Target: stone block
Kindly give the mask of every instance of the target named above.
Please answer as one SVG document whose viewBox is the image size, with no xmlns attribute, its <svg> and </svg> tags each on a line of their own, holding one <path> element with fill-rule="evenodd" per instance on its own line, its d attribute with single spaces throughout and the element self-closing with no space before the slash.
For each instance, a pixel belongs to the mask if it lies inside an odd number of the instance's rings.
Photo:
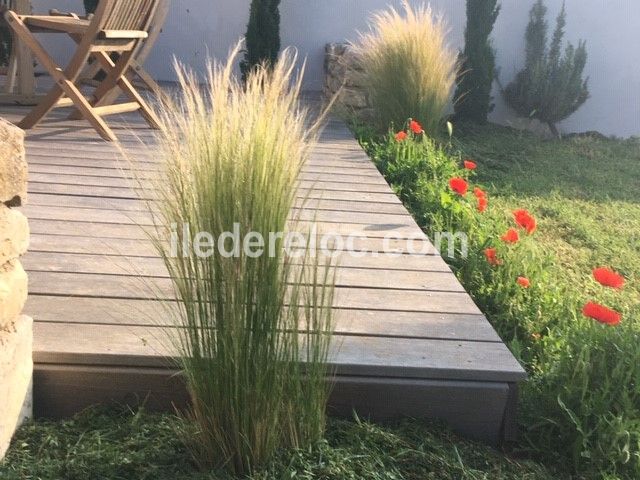
<svg viewBox="0 0 640 480">
<path fill-rule="evenodd" d="M 339 97 L 339 101 L 348 107 L 357 108 L 355 109 L 365 108 L 368 106 L 368 102 L 366 96 L 364 92 L 358 89 L 344 88 L 341 92 Z"/>
<path fill-rule="evenodd" d="M 27 193 L 27 165 L 25 157 L 24 138 L 24 131 L 1 118 L 0 119 L 0 203 L 4 203 L 12 206 L 16 206 L 20 205 L 26 201 Z"/>
<path fill-rule="evenodd" d="M 10 325 L 21 313 L 27 298 L 28 280 L 27 275 L 21 264 L 17 259 L 0 266 L 0 330 L 7 329 Z"/>
<path fill-rule="evenodd" d="M 27 418 L 31 417 L 32 407 L 32 379 L 33 367 L 32 354 L 33 332 L 33 322 L 31 318 L 24 316 L 20 316 L 13 321 L 7 330 L 0 330 L 0 460 L 4 456 L 8 448 L 15 429 Z"/>
<path fill-rule="evenodd" d="M 332 43 L 325 46 L 325 75 L 323 92 L 326 99 L 331 99 L 336 93 L 340 92 L 336 99 L 334 112 L 342 112 L 348 115 L 355 115 L 362 118 L 363 112 L 370 113 L 371 108 L 366 90 L 363 86 L 363 67 L 359 57 L 354 48 L 347 44 Z"/>
<path fill-rule="evenodd" d="M 3 204 L 0 204 L 0 265 L 3 265 L 9 261 L 17 258 L 25 253 L 28 247 L 29 241 L 29 228 L 27 218 L 20 212 L 14 209 L 9 208 Z"/>
</svg>

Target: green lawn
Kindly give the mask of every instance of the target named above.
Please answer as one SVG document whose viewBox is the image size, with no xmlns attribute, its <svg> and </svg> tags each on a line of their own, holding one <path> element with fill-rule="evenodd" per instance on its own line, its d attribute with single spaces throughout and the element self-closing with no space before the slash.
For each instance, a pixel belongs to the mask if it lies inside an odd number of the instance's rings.
<svg viewBox="0 0 640 480">
<path fill-rule="evenodd" d="M 56 480 L 205 480 L 230 478 L 210 472 L 199 472 L 190 460 L 189 454 L 174 433 L 180 422 L 172 415 L 155 415 L 139 412 L 91 410 L 69 421 L 33 424 L 21 428 L 4 464 L 0 465 L 0 479 L 5 480 L 31 479 Z M 550 480 L 557 477 L 550 475 L 546 469 L 531 462 L 518 462 L 481 445 L 462 440 L 439 427 L 413 423 L 384 428 L 367 423 L 331 420 L 328 429 L 327 440 L 309 451 L 284 452 L 270 465 L 253 476 L 252 480 L 296 479 L 361 480 Z"/>
<path fill-rule="evenodd" d="M 598 266 L 609 266 L 617 270 L 627 278 L 627 286 L 617 300 L 625 311 L 627 321 L 640 319 L 640 184 L 640 140 L 606 140 L 584 137 L 559 140 L 542 140 L 533 135 L 491 125 L 483 127 L 461 128 L 457 133 L 459 148 L 478 161 L 478 181 L 487 185 L 495 206 L 509 210 L 525 206 L 536 212 L 539 222 L 538 239 L 545 248 L 554 253 L 565 281 L 584 291 L 586 297 L 600 290 L 590 276 L 591 269 Z"/>
</svg>

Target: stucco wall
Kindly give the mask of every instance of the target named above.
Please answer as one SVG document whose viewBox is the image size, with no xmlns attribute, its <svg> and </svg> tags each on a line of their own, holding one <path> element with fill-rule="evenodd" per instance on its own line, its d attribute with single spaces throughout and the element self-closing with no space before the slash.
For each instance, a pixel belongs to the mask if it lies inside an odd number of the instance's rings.
<svg viewBox="0 0 640 480">
<path fill-rule="evenodd" d="M 573 116 L 561 126 L 566 131 L 598 130 L 604 133 L 625 136 L 640 134 L 640 27 L 640 3 L 636 0 L 611 0 L 607 2 L 576 0 L 566 0 L 568 19 L 566 39 L 575 43 L 580 37 L 587 40 L 589 59 L 586 72 L 590 77 L 592 98 Z M 173 0 L 172 13 L 155 51 L 148 61 L 148 69 L 160 79 L 172 79 L 171 55 L 175 54 L 180 60 L 199 69 L 203 67 L 207 54 L 217 57 L 225 55 L 229 48 L 244 32 L 250 0 Z M 294 45 L 308 61 L 305 85 L 307 89 L 321 89 L 323 48 L 326 43 L 355 39 L 357 29 L 364 29 L 369 13 L 390 4 L 399 5 L 401 0 L 282 0 L 282 37 L 284 46 Z M 494 31 L 502 83 L 510 81 L 521 64 L 523 53 L 523 36 L 529 9 L 534 0 L 502 0 L 502 11 Z M 444 13 L 451 26 L 451 44 L 456 48 L 462 47 L 465 18 L 465 0 L 431 0 L 436 10 Z M 34 0 L 34 5 L 42 10 L 54 5 L 60 9 L 68 8 L 77 10 L 81 0 Z M 496 93 L 497 103 L 494 119 L 508 122 L 509 116 Z M 563 0 L 547 0 L 551 16 L 555 17 Z M 56 45 L 59 55 L 68 47 Z"/>
</svg>

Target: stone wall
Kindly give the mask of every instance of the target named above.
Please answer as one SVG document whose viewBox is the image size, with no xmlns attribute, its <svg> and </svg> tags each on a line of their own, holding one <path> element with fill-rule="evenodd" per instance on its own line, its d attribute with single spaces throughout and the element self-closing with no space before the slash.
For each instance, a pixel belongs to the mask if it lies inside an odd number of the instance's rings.
<svg viewBox="0 0 640 480">
<path fill-rule="evenodd" d="M 33 365 L 32 358 L 32 319 L 21 314 L 27 298 L 27 276 L 19 259 L 27 250 L 29 239 L 29 230 L 26 218 L 16 209 L 26 201 L 27 171 L 24 147 L 24 132 L 0 118 L 0 459 L 4 456 L 16 427 L 31 414 L 31 386 Z"/>
<path fill-rule="evenodd" d="M 359 78 L 361 71 L 357 58 L 349 44 L 331 43 L 326 45 L 325 50 L 323 94 L 327 101 L 336 96 L 334 107 L 339 113 L 356 116 L 362 119 L 368 118 L 371 112 L 369 100 Z"/>
</svg>

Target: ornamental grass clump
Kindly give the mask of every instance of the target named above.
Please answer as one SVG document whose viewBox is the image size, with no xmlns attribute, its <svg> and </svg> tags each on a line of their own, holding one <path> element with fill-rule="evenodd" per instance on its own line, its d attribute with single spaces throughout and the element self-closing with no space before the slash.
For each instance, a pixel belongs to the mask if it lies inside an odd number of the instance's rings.
<svg viewBox="0 0 640 480">
<path fill-rule="evenodd" d="M 156 230 L 154 242 L 170 274 L 178 304 L 175 339 L 192 404 L 187 417 L 197 427 L 188 442 L 198 463 L 205 467 L 219 467 L 241 476 L 264 464 L 278 448 L 303 448 L 322 437 L 325 424 L 325 408 L 329 391 L 327 360 L 330 338 L 333 273 L 331 266 L 313 259 L 310 250 L 303 247 L 287 255 L 286 235 L 297 223 L 289 218 L 296 196 L 297 177 L 313 143 L 315 127 L 308 129 L 308 112 L 299 106 L 300 79 L 293 76 L 295 56 L 286 51 L 276 64 L 252 70 L 243 84 L 233 74 L 239 50 L 237 46 L 225 64 L 210 64 L 205 84 L 200 84 L 195 75 L 177 66 L 180 92 L 172 104 L 167 104 L 161 113 L 166 128 L 162 138 L 161 180 L 154 185 Z M 193 241 L 194 247 L 175 255 L 166 234 L 175 223 L 178 246 Z M 217 243 L 206 242 L 196 249 L 194 237 L 200 232 L 208 233 Z M 291 258 L 301 251 L 304 258 Z"/>
<path fill-rule="evenodd" d="M 434 14 L 430 7 L 424 5 L 413 8 L 405 0 L 402 14 L 392 7 L 373 16 L 370 31 L 361 35 L 354 47 L 356 57 L 361 64 L 361 83 L 365 87 L 372 108 L 375 127 L 384 133 L 390 125 L 402 126 L 409 117 L 419 121 L 430 136 L 438 134 L 456 80 L 457 56 L 447 43 L 446 38 L 448 29 L 443 18 Z"/>
</svg>

